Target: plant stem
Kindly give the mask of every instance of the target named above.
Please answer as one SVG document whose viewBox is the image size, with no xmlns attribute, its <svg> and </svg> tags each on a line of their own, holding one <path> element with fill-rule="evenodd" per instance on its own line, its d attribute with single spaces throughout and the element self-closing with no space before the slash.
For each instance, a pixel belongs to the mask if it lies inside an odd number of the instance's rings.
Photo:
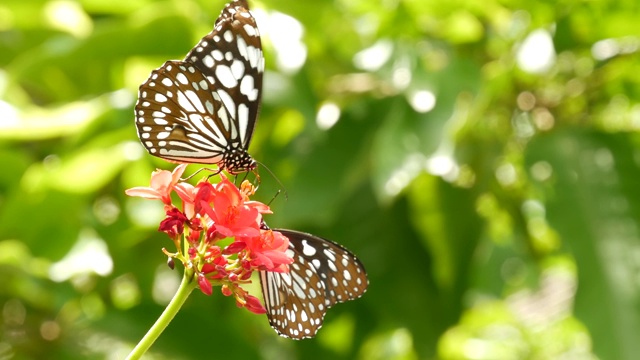
<svg viewBox="0 0 640 360">
<path fill-rule="evenodd" d="M 131 352 L 126 359 L 129 360 L 135 360 L 140 359 L 143 354 L 149 349 L 175 316 L 182 306 L 192 291 L 196 287 L 196 283 L 191 281 L 192 277 L 189 271 L 185 271 L 180 285 L 175 295 L 158 319 L 141 340 Z"/>
</svg>

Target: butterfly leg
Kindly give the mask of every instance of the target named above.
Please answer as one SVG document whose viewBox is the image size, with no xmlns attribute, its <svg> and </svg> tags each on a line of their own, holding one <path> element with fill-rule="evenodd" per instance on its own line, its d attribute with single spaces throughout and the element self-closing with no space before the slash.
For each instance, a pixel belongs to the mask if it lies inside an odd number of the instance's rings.
<svg viewBox="0 0 640 360">
<path fill-rule="evenodd" d="M 211 174 L 207 176 L 207 179 L 213 176 L 218 175 L 221 171 L 221 169 L 212 169 L 208 168 L 204 167 L 206 168 L 201 168 L 196 171 L 192 174 L 184 178 L 179 179 L 182 181 L 187 181 L 192 178 L 196 175 L 202 171 L 207 171 L 211 172 Z"/>
</svg>

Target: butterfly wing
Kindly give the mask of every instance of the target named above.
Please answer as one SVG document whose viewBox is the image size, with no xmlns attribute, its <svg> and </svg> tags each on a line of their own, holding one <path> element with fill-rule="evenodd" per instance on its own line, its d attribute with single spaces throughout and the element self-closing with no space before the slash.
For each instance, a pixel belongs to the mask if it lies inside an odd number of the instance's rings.
<svg viewBox="0 0 640 360">
<path fill-rule="evenodd" d="M 184 60 L 195 64 L 213 85 L 235 123 L 235 129 L 239 132 L 232 134 L 232 139 L 239 139 L 242 149 L 247 149 L 257 120 L 261 96 L 262 82 L 265 64 L 262 49 L 260 36 L 255 19 L 249 11 L 246 1 L 241 0 L 228 3 L 216 22 L 212 31 L 207 35 L 190 51 Z"/>
<path fill-rule="evenodd" d="M 216 164 L 232 173 L 237 173 L 255 168 L 255 161 L 246 153 L 256 122 L 260 102 L 264 62 L 258 29 L 245 1 L 237 0 L 227 5 L 216 22 L 213 31 L 204 37 L 189 53 L 183 62 L 169 61 L 160 68 L 153 71 L 149 79 L 140 86 L 138 100 L 135 109 L 137 130 L 140 140 L 151 154 L 175 162 Z"/>
<path fill-rule="evenodd" d="M 211 85 L 201 72 L 191 64 L 179 61 L 168 61 L 161 67 L 153 71 L 148 80 L 140 87 L 138 101 L 136 105 L 136 123 L 140 140 L 151 154 L 175 162 L 192 162 L 218 164 L 223 160 L 224 154 L 229 145 L 228 141 L 231 133 L 231 117 L 217 94 L 209 90 Z"/>
<path fill-rule="evenodd" d="M 327 309 L 338 303 L 359 298 L 367 290 L 368 280 L 364 267 L 354 254 L 342 246 L 329 240 L 309 234 L 292 230 L 276 229 L 288 238 L 290 242 L 288 251 L 295 261 L 289 267 L 289 273 L 281 273 L 261 271 L 260 276 L 265 305 L 269 322 L 279 335 L 295 339 L 313 338 L 322 325 Z"/>
</svg>

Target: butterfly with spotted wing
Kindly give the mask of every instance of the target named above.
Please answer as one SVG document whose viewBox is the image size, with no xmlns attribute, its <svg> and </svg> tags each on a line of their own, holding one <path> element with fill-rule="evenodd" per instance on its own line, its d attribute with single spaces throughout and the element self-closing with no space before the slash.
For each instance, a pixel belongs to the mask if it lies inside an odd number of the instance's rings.
<svg viewBox="0 0 640 360">
<path fill-rule="evenodd" d="M 260 104 L 263 72 L 265 66 L 260 36 L 255 20 L 249 11 L 246 0 L 235 0 L 225 6 L 211 31 L 191 50 L 183 61 L 168 61 L 161 67 L 153 71 L 147 81 L 140 86 L 135 111 L 138 136 L 149 153 L 172 162 L 214 164 L 221 170 L 234 174 L 250 171 L 256 168 L 256 162 L 247 152 L 257 119 Z"/>
<path fill-rule="evenodd" d="M 279 335 L 297 340 L 314 337 L 322 325 L 327 309 L 338 303 L 359 298 L 366 292 L 369 283 L 364 267 L 354 254 L 338 243 L 313 235 L 293 230 L 281 229 L 274 229 L 289 238 L 288 254 L 294 259 L 287 273 L 260 271 L 260 280 L 267 314 L 270 324 Z M 269 229 L 263 222 L 263 228 Z"/>
</svg>

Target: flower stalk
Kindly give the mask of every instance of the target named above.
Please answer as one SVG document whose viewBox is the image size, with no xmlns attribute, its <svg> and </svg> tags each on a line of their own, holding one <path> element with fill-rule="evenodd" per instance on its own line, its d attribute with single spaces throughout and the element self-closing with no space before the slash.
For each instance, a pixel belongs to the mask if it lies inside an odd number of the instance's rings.
<svg viewBox="0 0 640 360">
<path fill-rule="evenodd" d="M 189 271 L 185 271 L 180 285 L 176 293 L 163 312 L 153 325 L 126 358 L 128 360 L 136 360 L 141 358 L 144 353 L 149 349 L 176 315 L 191 293 L 196 287 L 189 274 Z"/>
</svg>

